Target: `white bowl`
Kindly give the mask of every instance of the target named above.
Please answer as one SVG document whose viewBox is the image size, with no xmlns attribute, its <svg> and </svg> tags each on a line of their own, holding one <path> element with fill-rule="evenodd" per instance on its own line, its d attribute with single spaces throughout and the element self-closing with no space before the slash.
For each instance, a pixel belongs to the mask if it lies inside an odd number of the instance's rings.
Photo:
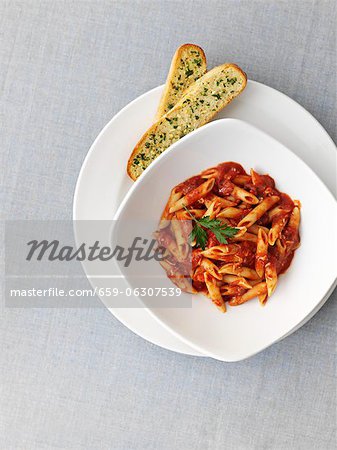
<svg viewBox="0 0 337 450">
<path fill-rule="evenodd" d="M 286 336 L 305 323 L 324 303 L 336 283 L 336 266 L 335 262 L 336 244 L 336 201 L 326 187 L 305 163 L 279 142 L 245 122 L 234 119 L 224 119 L 213 122 L 186 136 L 161 155 L 142 175 L 127 194 L 115 216 L 115 220 L 143 219 L 159 220 L 171 189 L 179 183 L 205 169 L 226 161 L 237 161 L 248 171 L 252 168 L 261 173 L 268 173 L 274 178 L 278 189 L 301 201 L 301 244 L 288 271 L 280 277 L 277 289 L 263 309 L 256 299 L 241 306 L 229 308 L 226 314 L 220 313 L 210 300 L 202 295 L 194 296 L 191 308 L 148 308 L 154 317 L 165 327 L 193 348 L 214 358 L 225 361 L 238 361 L 253 355 Z M 141 298 L 146 306 L 148 299 Z"/>
</svg>

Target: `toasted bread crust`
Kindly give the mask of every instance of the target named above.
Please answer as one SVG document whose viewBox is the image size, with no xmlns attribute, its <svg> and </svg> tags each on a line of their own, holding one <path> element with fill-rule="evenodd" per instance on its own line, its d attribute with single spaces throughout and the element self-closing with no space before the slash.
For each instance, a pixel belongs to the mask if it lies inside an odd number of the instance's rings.
<svg viewBox="0 0 337 450">
<path fill-rule="evenodd" d="M 213 119 L 215 115 L 243 91 L 246 86 L 247 80 L 246 74 L 236 64 L 228 63 L 217 67 L 208 72 L 194 83 L 185 92 L 183 96 L 175 106 L 148 129 L 136 145 L 128 161 L 127 168 L 128 175 L 135 181 L 151 162 L 171 145 L 185 135 Z M 211 89 L 209 94 L 204 94 L 205 89 Z M 235 80 L 233 83 L 234 78 L 227 77 L 235 75 Z M 204 103 L 203 99 L 206 99 L 206 107 Z M 173 122 L 179 125 L 172 125 Z M 162 140 L 165 134 L 165 141 Z M 233 87 L 237 82 L 237 87 Z M 199 106 L 202 101 L 202 107 Z"/>
<path fill-rule="evenodd" d="M 202 48 L 194 44 L 187 43 L 179 47 L 176 51 L 173 57 L 165 85 L 165 87 L 157 110 L 155 118 L 156 121 L 170 110 L 179 100 L 182 96 L 185 90 L 195 81 L 206 72 L 207 68 L 206 57 Z M 186 77 L 186 67 L 192 67 L 194 74 Z M 195 60 L 200 65 L 196 66 Z"/>
</svg>

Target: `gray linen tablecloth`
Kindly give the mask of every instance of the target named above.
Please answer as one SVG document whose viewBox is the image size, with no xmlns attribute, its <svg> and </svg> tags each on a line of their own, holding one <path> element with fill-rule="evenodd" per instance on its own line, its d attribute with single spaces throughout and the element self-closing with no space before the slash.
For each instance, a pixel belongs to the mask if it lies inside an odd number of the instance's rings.
<svg viewBox="0 0 337 450">
<path fill-rule="evenodd" d="M 196 42 L 206 50 L 210 67 L 231 59 L 243 66 L 252 78 L 286 93 L 310 111 L 336 140 L 336 39 L 336 5 L 334 1 L 242 1 L 238 0 L 168 1 L 80 1 L 0 0 L 1 167 L 3 186 L 1 195 L 2 217 L 20 219 L 71 219 L 73 191 L 79 170 L 90 145 L 103 126 L 120 108 L 139 95 L 163 82 L 174 50 L 183 42 Z M 336 406 L 335 352 L 336 324 L 336 291 L 319 313 L 296 333 L 251 359 L 233 364 L 172 353 L 142 340 L 122 325 L 105 309 L 2 309 L 0 320 L 0 359 L 1 381 L 0 406 L 0 445 L 1 449 L 208 449 L 259 449 L 333 449 L 335 444 Z"/>
</svg>

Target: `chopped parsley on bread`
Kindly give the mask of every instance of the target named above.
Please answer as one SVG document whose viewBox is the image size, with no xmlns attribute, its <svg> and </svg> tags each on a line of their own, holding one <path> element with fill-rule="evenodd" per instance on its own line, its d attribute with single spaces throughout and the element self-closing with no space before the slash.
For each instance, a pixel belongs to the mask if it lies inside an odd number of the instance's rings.
<svg viewBox="0 0 337 450">
<path fill-rule="evenodd" d="M 133 151 L 128 161 L 127 168 L 128 175 L 135 181 L 153 161 L 170 146 L 182 137 L 200 127 L 208 122 L 222 109 L 243 91 L 247 82 L 246 74 L 236 65 L 231 63 L 227 63 L 212 69 L 196 81 L 185 91 L 183 95 L 173 108 L 171 109 L 148 129 L 139 141 Z"/>
<path fill-rule="evenodd" d="M 207 68 L 205 55 L 203 50 L 199 46 L 192 44 L 184 44 L 178 48 L 173 57 L 164 90 L 160 101 L 156 115 L 156 120 L 157 120 L 173 108 L 180 99 L 187 88 L 199 78 L 206 73 Z"/>
</svg>

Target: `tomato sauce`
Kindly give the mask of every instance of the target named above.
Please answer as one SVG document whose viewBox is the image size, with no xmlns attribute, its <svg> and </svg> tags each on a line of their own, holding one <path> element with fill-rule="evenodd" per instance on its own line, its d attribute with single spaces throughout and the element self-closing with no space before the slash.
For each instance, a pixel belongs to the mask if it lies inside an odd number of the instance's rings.
<svg viewBox="0 0 337 450">
<path fill-rule="evenodd" d="M 233 162 L 225 162 L 198 175 L 192 177 L 181 183 L 175 188 L 175 192 L 180 192 L 186 199 L 193 198 L 193 191 L 210 177 L 214 177 L 214 186 L 207 196 L 198 200 L 193 205 L 189 205 L 189 209 L 197 208 L 206 211 L 205 197 L 212 201 L 212 194 L 233 201 L 233 189 L 238 186 L 245 191 L 256 196 L 260 203 L 265 199 L 272 196 L 276 196 L 280 199 L 255 222 L 255 230 L 248 229 L 246 234 L 237 237 L 228 237 L 227 242 L 237 244 L 237 252 L 224 254 L 219 259 L 208 257 L 217 270 L 230 262 L 236 267 L 243 268 L 254 273 L 257 259 L 257 225 L 267 228 L 267 237 L 271 235 L 268 230 L 273 229 L 273 237 L 276 232 L 275 224 L 279 225 L 278 234 L 275 243 L 271 245 L 274 241 L 270 241 L 267 247 L 267 253 L 263 257 L 263 261 L 275 267 L 277 274 L 282 274 L 287 270 L 300 243 L 299 229 L 289 225 L 289 219 L 295 206 L 294 201 L 285 193 L 279 191 L 276 187 L 274 179 L 269 174 L 259 174 L 253 170 L 248 175 L 240 164 Z M 204 276 L 206 266 L 201 264 L 204 257 L 201 248 L 193 247 L 188 262 L 178 263 L 172 255 L 168 258 L 170 266 L 169 276 L 173 276 L 176 271 L 183 271 L 189 269 L 194 288 L 201 292 L 207 292 Z M 241 209 L 235 218 L 216 218 L 225 225 L 235 228 L 239 226 L 240 221 L 252 211 L 257 205 L 250 205 L 236 198 L 234 202 L 236 210 Z M 227 292 L 231 292 L 231 296 L 226 294 L 226 284 L 223 289 L 223 300 L 234 302 L 247 291 L 247 287 L 233 283 Z M 166 248 L 174 243 L 174 237 L 170 226 L 158 233 L 158 242 Z M 209 250 L 223 244 L 209 228 L 204 227 L 207 236 L 205 248 Z M 183 226 L 183 235 L 187 242 L 191 230 L 197 221 L 192 223 L 188 221 L 188 226 Z M 225 285 L 221 280 L 216 279 L 214 282 L 219 286 Z M 222 210 L 227 208 L 222 206 Z M 261 282 L 257 277 L 257 282 Z"/>
</svg>

